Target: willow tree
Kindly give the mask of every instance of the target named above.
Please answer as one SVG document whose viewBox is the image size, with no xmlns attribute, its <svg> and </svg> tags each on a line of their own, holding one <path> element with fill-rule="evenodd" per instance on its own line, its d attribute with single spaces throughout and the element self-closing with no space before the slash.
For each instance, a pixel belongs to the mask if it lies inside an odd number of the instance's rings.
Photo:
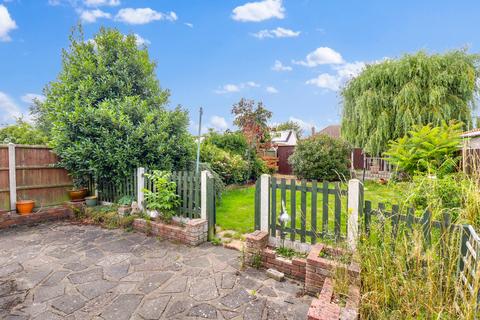
<svg viewBox="0 0 480 320">
<path fill-rule="evenodd" d="M 423 125 L 430 124 L 437 126 L 445 121 L 456 120 L 463 122 L 465 127 L 471 127 L 472 119 L 472 112 L 475 107 L 474 99 L 477 88 L 476 81 L 478 74 L 477 68 L 479 59 L 478 55 L 471 55 L 463 51 L 455 51 L 444 54 L 429 55 L 424 52 L 404 56 L 396 60 L 389 60 L 376 64 L 368 65 L 360 75 L 350 81 L 342 91 L 343 102 L 342 117 L 342 136 L 354 146 L 363 148 L 370 154 L 379 155 L 387 149 L 389 142 L 403 136 L 416 125 Z"/>
</svg>

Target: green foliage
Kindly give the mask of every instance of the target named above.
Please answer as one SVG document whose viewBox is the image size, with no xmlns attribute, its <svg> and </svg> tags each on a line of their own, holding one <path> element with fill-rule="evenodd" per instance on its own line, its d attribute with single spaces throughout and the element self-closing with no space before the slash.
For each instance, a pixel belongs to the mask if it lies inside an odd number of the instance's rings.
<svg viewBox="0 0 480 320">
<path fill-rule="evenodd" d="M 131 196 L 125 196 L 121 197 L 118 201 L 119 206 L 120 205 L 124 205 L 128 206 L 131 205 L 134 200 L 135 199 Z"/>
<path fill-rule="evenodd" d="M 120 216 L 117 211 L 117 205 L 111 205 L 109 206 L 100 206 L 89 208 L 80 209 L 81 214 L 76 214 L 76 218 L 83 221 L 101 225 L 102 226 L 109 229 L 122 228 L 127 230 L 131 230 L 135 216 Z"/>
<path fill-rule="evenodd" d="M 15 124 L 9 125 L 0 129 L 0 143 L 12 143 L 19 144 L 40 145 L 44 145 L 48 143 L 48 138 L 45 133 L 34 126 L 26 122 L 22 118 L 18 118 Z"/>
<path fill-rule="evenodd" d="M 234 132 L 226 130 L 223 134 L 214 131 L 210 131 L 206 136 L 204 142 L 214 145 L 219 148 L 229 152 L 237 155 L 244 156 L 249 148 L 248 143 L 245 137 L 242 132 L 238 131 Z"/>
<path fill-rule="evenodd" d="M 340 179 L 349 174 L 349 159 L 350 149 L 347 143 L 339 139 L 332 138 L 326 135 L 317 135 L 307 139 L 299 141 L 294 153 L 288 160 L 291 165 L 296 176 L 303 179 L 329 180 L 331 181 Z"/>
<path fill-rule="evenodd" d="M 227 131 L 223 134 L 218 132 L 210 131 L 204 140 L 204 144 L 210 144 L 229 153 L 231 158 L 236 155 L 247 161 L 247 173 L 245 173 L 244 180 L 235 182 L 238 183 L 242 183 L 248 180 L 255 180 L 262 174 L 268 171 L 265 162 L 258 157 L 256 150 L 250 147 L 243 133 L 239 131 L 235 132 Z M 230 182 L 224 181 L 228 183 Z"/>
<path fill-rule="evenodd" d="M 275 132 L 276 131 L 293 130 L 296 135 L 297 139 L 300 139 L 302 135 L 303 131 L 303 130 L 299 123 L 294 121 L 289 120 L 289 121 L 284 122 L 277 125 L 272 128 Z"/>
<path fill-rule="evenodd" d="M 248 163 L 244 160 L 242 156 L 236 154 L 232 154 L 213 145 L 208 143 L 202 143 L 200 156 L 202 162 L 209 163 L 211 167 L 222 179 L 225 184 L 241 183 L 247 180 L 248 176 Z"/>
<path fill-rule="evenodd" d="M 425 125 L 430 123 L 434 126 L 438 126 L 443 122 L 456 120 L 464 123 L 466 127 L 471 127 L 471 113 L 474 106 L 474 99 L 477 89 L 476 80 L 478 76 L 478 56 L 470 55 L 463 51 L 454 51 L 446 54 L 438 54 L 428 55 L 424 52 L 408 55 L 396 60 L 387 60 L 381 63 L 369 65 L 360 75 L 349 82 L 342 92 L 343 99 L 342 122 L 342 136 L 354 146 L 363 148 L 372 155 L 379 155 L 387 149 L 388 142 L 403 136 L 416 125 Z"/>
<path fill-rule="evenodd" d="M 232 112 L 235 118 L 233 123 L 241 129 L 250 147 L 257 150 L 260 148 L 268 147 L 270 143 L 270 130 L 267 123 L 272 116 L 272 112 L 271 112 L 265 108 L 262 102 L 257 102 L 256 107 L 255 106 L 255 101 L 242 98 L 239 102 L 233 105 Z"/>
<path fill-rule="evenodd" d="M 439 126 L 433 127 L 429 124 L 425 126 L 413 126 L 413 130 L 409 131 L 408 134 L 396 141 L 391 142 L 389 150 L 385 153 L 389 158 L 389 162 L 397 166 L 400 170 L 412 175 L 418 173 L 436 173 L 441 175 L 453 172 L 460 157 L 457 155 L 461 142 L 462 123 L 452 123 L 448 125 L 444 122 Z"/>
<path fill-rule="evenodd" d="M 165 220 L 171 220 L 175 209 L 180 205 L 181 201 L 179 196 L 176 192 L 176 183 L 170 179 L 170 173 L 158 170 L 154 170 L 151 174 L 145 174 L 146 179 L 150 180 L 153 184 L 155 192 L 147 189 L 143 189 L 145 196 L 145 200 L 146 208 L 150 210 L 157 210 Z"/>
<path fill-rule="evenodd" d="M 463 189 L 465 181 L 461 175 L 449 174 L 441 177 L 423 176 L 414 176 L 412 182 L 408 183 L 402 191 L 404 195 L 404 199 L 409 205 L 413 205 L 417 209 L 426 209 L 428 208 L 439 214 L 433 218 L 441 221 L 443 211 L 448 210 L 452 215 L 453 221 L 458 218 L 459 211 L 463 206 L 464 198 Z"/>
<path fill-rule="evenodd" d="M 205 163 L 201 162 L 199 165 L 199 169 L 201 173 L 201 171 L 207 170 L 212 174 L 214 181 L 214 189 L 217 203 L 221 203 L 222 193 L 223 193 L 225 189 L 225 185 L 223 181 L 221 176 L 215 171 L 209 163 Z"/>
<path fill-rule="evenodd" d="M 281 247 L 276 248 L 276 254 L 280 256 L 288 259 L 292 259 L 293 257 L 306 258 L 307 254 L 305 253 L 298 252 L 293 249 L 281 246 Z"/>
<path fill-rule="evenodd" d="M 256 269 L 260 269 L 261 268 L 263 264 L 262 260 L 262 256 L 261 253 L 257 252 L 258 253 L 253 253 L 251 257 L 251 266 Z"/>
<path fill-rule="evenodd" d="M 212 245 L 217 246 L 221 245 L 222 243 L 221 239 L 217 237 L 213 237 L 210 241 Z"/>
<path fill-rule="evenodd" d="M 160 89 L 155 73 L 155 63 L 150 60 L 146 47 L 139 49 L 136 44 L 134 35 L 125 36 L 116 29 L 101 29 L 92 41 L 85 41 L 80 27 L 78 33 L 71 34 L 69 50 L 64 50 L 62 68 L 56 80 L 48 85 L 44 91 L 46 99 L 43 103 L 38 103 L 34 109 L 38 122 L 51 134 L 53 147 L 60 159 L 60 165 L 69 170 L 74 177 L 89 175 L 106 180 L 121 179 L 139 166 L 165 170 L 184 170 L 193 159 L 194 146 L 193 141 L 187 130 L 189 121 L 187 113 L 179 108 L 169 111 L 164 108 L 168 101 L 169 91 Z"/>
</svg>

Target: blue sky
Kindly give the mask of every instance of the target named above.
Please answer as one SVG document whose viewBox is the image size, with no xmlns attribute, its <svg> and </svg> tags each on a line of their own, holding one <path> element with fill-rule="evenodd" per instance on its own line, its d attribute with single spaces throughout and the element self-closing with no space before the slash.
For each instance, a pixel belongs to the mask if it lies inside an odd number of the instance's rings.
<svg viewBox="0 0 480 320">
<path fill-rule="evenodd" d="M 262 101 L 274 114 L 272 122 L 280 122 L 295 118 L 307 128 L 314 126 L 320 129 L 329 124 L 339 122 L 341 103 L 339 89 L 345 81 L 359 72 L 364 64 L 421 50 L 438 52 L 467 47 L 471 53 L 479 51 L 480 34 L 476 22 L 480 13 L 480 1 L 444 1 L 440 0 L 408 1 L 244 0 L 161 0 L 155 1 L 99 0 L 0 0 L 0 123 L 8 123 L 21 113 L 27 114 L 29 102 L 33 97 L 41 97 L 43 87 L 58 74 L 61 64 L 61 49 L 67 47 L 70 30 L 78 21 L 82 21 L 88 39 L 102 26 L 117 28 L 125 33 L 134 33 L 147 45 L 151 58 L 157 62 L 157 74 L 162 87 L 172 90 L 170 107 L 180 104 L 191 112 L 192 128 L 198 120 L 198 107 L 204 106 L 206 127 L 221 129 L 232 127 L 231 105 L 243 97 Z"/>
</svg>

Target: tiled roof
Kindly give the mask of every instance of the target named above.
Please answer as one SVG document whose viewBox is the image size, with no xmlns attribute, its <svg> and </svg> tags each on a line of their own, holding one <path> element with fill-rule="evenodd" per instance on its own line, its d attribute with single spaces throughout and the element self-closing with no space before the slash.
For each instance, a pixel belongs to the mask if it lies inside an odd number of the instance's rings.
<svg viewBox="0 0 480 320">
<path fill-rule="evenodd" d="M 318 134 L 324 134 L 329 136 L 333 138 L 340 138 L 341 136 L 341 125 L 330 125 L 326 127 L 318 132 Z"/>
</svg>

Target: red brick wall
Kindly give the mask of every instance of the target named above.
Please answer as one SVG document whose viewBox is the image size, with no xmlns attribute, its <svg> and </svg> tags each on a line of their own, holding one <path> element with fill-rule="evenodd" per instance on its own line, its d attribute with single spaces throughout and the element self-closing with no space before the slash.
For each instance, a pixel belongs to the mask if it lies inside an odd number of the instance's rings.
<svg viewBox="0 0 480 320">
<path fill-rule="evenodd" d="M 11 212 L 6 212 L 0 213 L 0 229 L 3 229 L 16 226 L 23 225 L 30 225 L 34 224 L 48 221 L 68 218 L 72 217 L 73 213 L 72 209 L 66 206 L 60 206 L 54 207 L 44 208 L 32 213 L 28 215 L 19 215 L 15 213 Z"/>
<path fill-rule="evenodd" d="M 173 224 L 166 224 L 161 222 L 147 221 L 143 219 L 135 219 L 132 227 L 136 230 L 150 233 L 155 236 L 172 241 L 177 241 L 189 245 L 195 246 L 207 241 L 207 233 L 208 225 L 206 220 L 202 219 L 190 219 L 185 225 Z"/>
</svg>

